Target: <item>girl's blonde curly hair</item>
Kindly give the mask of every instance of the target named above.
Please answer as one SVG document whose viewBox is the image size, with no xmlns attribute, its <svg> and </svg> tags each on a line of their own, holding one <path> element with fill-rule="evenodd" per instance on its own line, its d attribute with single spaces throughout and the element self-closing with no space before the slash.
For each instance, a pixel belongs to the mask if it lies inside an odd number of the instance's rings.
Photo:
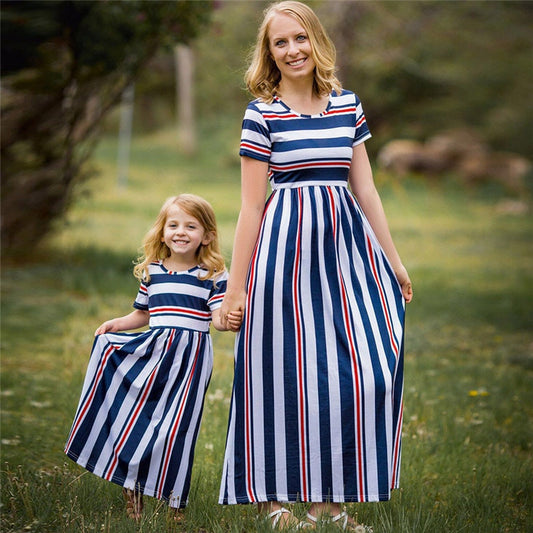
<svg viewBox="0 0 533 533">
<path fill-rule="evenodd" d="M 140 280 L 149 281 L 148 267 L 150 263 L 169 257 L 171 253 L 169 248 L 162 240 L 164 233 L 164 229 L 170 207 L 176 205 L 198 220 L 207 234 L 212 237 L 207 245 L 200 245 L 197 252 L 197 263 L 208 272 L 202 279 L 213 279 L 225 269 L 225 262 L 220 250 L 215 214 L 211 205 L 204 199 L 194 194 L 182 194 L 167 199 L 163 205 L 152 227 L 147 233 L 143 241 L 143 253 L 136 263 L 133 271 L 136 278 Z"/>
<path fill-rule="evenodd" d="M 312 57 L 316 66 L 314 76 L 313 89 L 315 94 L 319 96 L 329 95 L 333 91 L 340 94 L 342 87 L 335 74 L 336 51 L 333 43 L 328 36 L 319 19 L 311 8 L 301 2 L 289 0 L 272 4 L 265 10 L 263 21 L 259 29 L 255 46 L 253 50 L 251 63 L 245 75 L 246 85 L 251 94 L 267 103 L 272 103 L 281 79 L 281 75 L 271 55 L 269 45 L 269 26 L 272 19 L 276 14 L 285 14 L 294 18 L 302 25 L 308 36 L 312 52 Z"/>
</svg>

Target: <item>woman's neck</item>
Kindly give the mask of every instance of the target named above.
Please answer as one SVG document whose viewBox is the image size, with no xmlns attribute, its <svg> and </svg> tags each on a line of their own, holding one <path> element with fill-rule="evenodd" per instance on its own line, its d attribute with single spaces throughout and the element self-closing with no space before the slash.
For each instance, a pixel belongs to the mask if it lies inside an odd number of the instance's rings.
<svg viewBox="0 0 533 533">
<path fill-rule="evenodd" d="M 329 96 L 319 96 L 314 92 L 312 83 L 284 83 L 282 79 L 279 85 L 277 94 L 282 101 L 293 110 L 301 114 L 315 115 L 321 113 L 326 109 Z"/>
</svg>

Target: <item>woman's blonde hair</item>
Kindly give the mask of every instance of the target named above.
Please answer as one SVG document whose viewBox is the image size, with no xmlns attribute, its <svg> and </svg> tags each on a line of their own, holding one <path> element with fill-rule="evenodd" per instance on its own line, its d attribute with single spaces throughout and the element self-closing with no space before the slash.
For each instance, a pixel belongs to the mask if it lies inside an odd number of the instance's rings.
<svg viewBox="0 0 533 533">
<path fill-rule="evenodd" d="M 183 194 L 166 199 L 152 227 L 147 233 L 143 241 L 143 254 L 136 263 L 134 269 L 134 276 L 140 280 L 149 281 L 148 267 L 150 263 L 169 257 L 171 253 L 169 248 L 162 240 L 164 233 L 164 228 L 171 206 L 176 205 L 191 216 L 197 219 L 210 237 L 209 243 L 200 245 L 197 254 L 197 261 L 207 272 L 203 279 L 213 278 L 225 269 L 225 262 L 220 250 L 215 214 L 211 205 L 204 198 L 191 194 Z"/>
<path fill-rule="evenodd" d="M 313 88 L 314 93 L 319 96 L 328 95 L 333 91 L 340 93 L 342 89 L 341 84 L 335 75 L 336 65 L 335 66 L 336 55 L 335 46 L 328 36 L 320 21 L 312 9 L 301 2 L 289 0 L 275 3 L 271 5 L 265 10 L 263 21 L 259 29 L 251 63 L 245 75 L 245 81 L 248 89 L 252 95 L 268 103 L 272 102 L 281 79 L 281 75 L 271 55 L 269 44 L 269 26 L 271 21 L 276 14 L 285 14 L 294 18 L 302 25 L 308 36 L 315 65 Z"/>
</svg>

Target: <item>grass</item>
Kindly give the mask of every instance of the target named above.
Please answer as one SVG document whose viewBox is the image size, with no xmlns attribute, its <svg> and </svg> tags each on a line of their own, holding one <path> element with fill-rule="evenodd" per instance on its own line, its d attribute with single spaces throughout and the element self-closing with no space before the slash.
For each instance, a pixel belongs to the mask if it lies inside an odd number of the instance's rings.
<svg viewBox="0 0 533 533">
<path fill-rule="evenodd" d="M 76 407 L 96 325 L 107 319 L 128 311 L 138 288 L 130 270 L 143 236 L 167 196 L 183 191 L 199 193 L 213 203 L 218 216 L 224 254 L 229 259 L 239 202 L 239 162 L 231 150 L 237 145 L 239 131 L 209 132 L 197 158 L 179 155 L 170 131 L 135 139 L 127 188 L 116 187 L 116 140 L 104 138 L 93 159 L 98 176 L 87 183 L 66 219 L 29 263 L 4 265 L 2 276 L 1 472 L 2 482 L 1 531 L 6 532 L 146 532 L 177 531 L 232 532 L 269 531 L 268 524 L 256 517 L 255 506 L 218 506 L 217 501 L 231 388 L 233 334 L 214 332 L 215 366 L 197 448 L 190 501 L 184 524 L 176 524 L 168 515 L 166 506 L 148 497 L 142 523 L 134 524 L 126 518 L 120 488 L 88 473 L 66 459 L 62 450 Z M 533 421 L 532 224 L 530 215 L 500 212 L 501 191 L 464 189 L 451 179 L 436 183 L 413 178 L 399 182 L 377 172 L 376 176 L 396 243 L 415 283 L 415 301 L 408 307 L 407 330 L 402 487 L 387 504 L 348 505 L 348 511 L 380 533 L 501 532 L 531 532 L 533 499 Z M 303 517 L 306 506 L 294 505 L 295 512 Z"/>
</svg>

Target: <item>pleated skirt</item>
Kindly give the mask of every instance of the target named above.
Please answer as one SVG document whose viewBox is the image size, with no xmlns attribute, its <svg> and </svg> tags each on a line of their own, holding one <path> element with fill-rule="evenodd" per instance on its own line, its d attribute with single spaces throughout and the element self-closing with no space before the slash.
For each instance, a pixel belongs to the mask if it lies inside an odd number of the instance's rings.
<svg viewBox="0 0 533 533">
<path fill-rule="evenodd" d="M 200 425 L 204 399 L 211 375 L 213 362 L 212 342 L 209 334 L 195 331 L 169 328 L 159 328 L 136 334 L 120 333 L 109 333 L 98 336 L 94 343 L 77 411 L 64 452 L 76 462 L 91 472 L 111 482 L 169 502 L 171 507 L 185 507 L 189 492 L 194 451 Z"/>
<path fill-rule="evenodd" d="M 354 502 L 387 500 L 399 483 L 403 402 L 403 351 L 405 303 L 396 277 L 367 220 L 352 194 L 343 186 L 309 186 L 277 189 L 268 200 L 257 244 L 250 265 L 244 323 L 236 339 L 234 382 L 219 502 L 225 504 L 271 501 Z"/>
</svg>

